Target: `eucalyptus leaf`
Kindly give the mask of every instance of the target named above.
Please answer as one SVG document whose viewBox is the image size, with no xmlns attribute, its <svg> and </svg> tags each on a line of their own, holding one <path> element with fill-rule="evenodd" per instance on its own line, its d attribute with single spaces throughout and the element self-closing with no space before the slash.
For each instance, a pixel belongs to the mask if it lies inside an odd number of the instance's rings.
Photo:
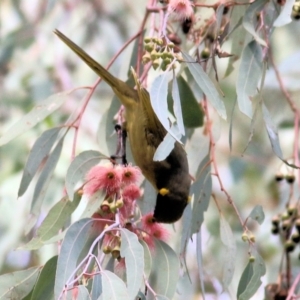
<svg viewBox="0 0 300 300">
<path fill-rule="evenodd" d="M 151 252 L 147 243 L 142 240 L 139 240 L 139 241 L 142 246 L 144 250 L 144 275 L 146 280 L 148 280 L 149 277 L 152 269 L 152 257 Z"/>
<path fill-rule="evenodd" d="M 73 197 L 75 187 L 78 182 L 83 179 L 86 174 L 94 165 L 98 164 L 101 159 L 101 158 L 106 157 L 98 151 L 90 150 L 89 151 L 85 151 L 76 156 L 69 167 L 67 171 L 66 178 L 66 187 L 67 193 L 70 199 L 74 198 Z"/>
<path fill-rule="evenodd" d="M 57 144 L 49 156 L 37 181 L 34 191 L 33 197 L 31 205 L 31 222 L 28 223 L 25 229 L 26 234 L 31 230 L 35 223 L 38 217 L 44 197 L 51 179 L 61 154 L 63 146 L 64 138 L 63 136 Z"/>
<path fill-rule="evenodd" d="M 196 253 L 198 269 L 200 282 L 201 289 L 203 297 L 204 300 L 205 300 L 205 296 L 206 292 L 205 291 L 204 278 L 203 265 L 202 246 L 201 229 L 199 229 L 199 230 L 196 234 Z"/>
<path fill-rule="evenodd" d="M 34 286 L 41 270 L 41 267 L 35 267 L 24 270 L 4 274 L 0 276 L 0 299 L 23 299 L 26 295 L 30 293 Z"/>
<path fill-rule="evenodd" d="M 184 127 L 182 111 L 181 105 L 180 94 L 178 85 L 177 80 L 174 73 L 172 84 L 172 89 L 173 107 L 174 113 L 176 118 L 177 124 L 179 131 L 180 134 L 184 136 L 185 135 L 185 131 Z"/>
<path fill-rule="evenodd" d="M 130 299 L 134 299 L 138 293 L 139 290 L 142 283 L 144 267 L 144 251 L 142 246 L 139 242 L 136 234 L 124 228 L 125 229 L 121 229 L 121 247 L 120 251 L 121 257 L 125 257 L 126 271 L 127 286 L 128 292 Z"/>
<path fill-rule="evenodd" d="M 194 200 L 192 212 L 192 218 L 191 235 L 199 231 L 204 219 L 204 212 L 207 210 L 212 190 L 212 181 L 210 173 L 209 155 L 207 155 L 203 160 L 200 165 L 198 169 L 197 180 L 192 184 L 191 189 L 191 194 L 194 194 Z"/>
<path fill-rule="evenodd" d="M 53 128 L 48 130 L 47 130 L 37 139 L 32 148 L 29 154 L 23 173 L 18 193 L 18 198 L 24 194 L 33 178 L 42 162 L 48 155 L 57 138 L 61 128 Z"/>
<path fill-rule="evenodd" d="M 46 262 L 39 276 L 32 293 L 31 300 L 43 299 L 44 300 L 53 300 L 54 298 L 54 282 L 57 263 L 57 256 L 54 256 Z"/>
<path fill-rule="evenodd" d="M 62 243 L 60 253 L 58 259 L 56 275 L 55 280 L 55 299 L 58 299 L 62 294 L 66 286 L 70 280 L 72 280 L 71 276 L 74 272 L 76 268 L 78 258 L 83 255 L 82 250 L 93 244 L 94 239 L 98 236 L 99 232 L 97 230 L 96 221 L 92 219 L 81 219 L 70 226 L 66 233 L 65 237 Z"/>
<path fill-rule="evenodd" d="M 4 145 L 33 127 L 37 124 L 44 120 L 47 116 L 51 114 L 55 111 L 67 100 L 67 96 L 73 91 L 71 90 L 55 94 L 42 101 L 39 102 L 29 113 L 24 116 L 16 123 L 10 128 L 8 130 L 0 139 L 0 146 Z"/>
<path fill-rule="evenodd" d="M 154 111 L 161 123 L 165 128 L 168 132 L 170 127 L 169 123 L 168 114 L 167 98 L 168 88 L 168 83 L 170 79 L 169 73 L 164 73 L 159 75 L 154 79 L 150 91 L 151 106 L 152 105 Z"/>
<path fill-rule="evenodd" d="M 252 104 L 249 97 L 254 96 L 257 92 L 258 84 L 262 74 L 262 50 L 260 45 L 255 41 L 251 41 L 244 49 L 242 54 L 236 86 L 238 104 L 240 111 L 246 115 L 250 118 L 252 118 Z"/>
<path fill-rule="evenodd" d="M 116 275 L 110 271 L 104 270 L 101 275 L 102 275 L 102 286 L 103 292 L 102 294 L 103 300 L 132 300 L 132 298 L 130 298 L 128 293 L 126 287 L 125 283 Z"/>
<path fill-rule="evenodd" d="M 288 24 L 292 22 L 291 14 L 292 12 L 293 6 L 295 3 L 295 1 L 293 0 L 286 0 L 286 1 L 280 13 L 280 14 L 275 21 L 273 25 L 275 27 L 280 27 Z"/>
<path fill-rule="evenodd" d="M 262 109 L 264 122 L 268 133 L 269 139 L 271 143 L 273 151 L 277 156 L 279 158 L 282 160 L 283 160 L 282 150 L 281 149 L 278 134 L 277 129 L 274 123 L 266 106 L 263 103 Z"/>
<path fill-rule="evenodd" d="M 92 300 L 98 300 L 98 299 L 102 293 L 102 281 L 101 274 L 97 274 L 93 276 L 92 282 L 91 297 Z"/>
<path fill-rule="evenodd" d="M 204 71 L 200 64 L 196 62 L 195 61 L 192 57 L 185 53 L 182 53 L 184 59 L 187 63 L 187 66 L 200 88 L 207 97 L 209 101 L 223 119 L 226 119 L 227 117 L 225 106 L 215 86 L 209 77 Z"/>
<path fill-rule="evenodd" d="M 44 245 L 48 241 L 56 235 L 60 229 L 64 226 L 67 221 L 71 216 L 71 215 L 77 207 L 81 199 L 81 195 L 76 192 L 73 203 L 70 201 L 67 196 L 64 197 L 57 203 L 51 208 L 48 214 L 38 229 L 36 235 L 30 242 L 20 248 L 23 249 L 27 249 L 32 250 L 37 249 Z"/>
<path fill-rule="evenodd" d="M 249 216 L 249 218 L 253 219 L 254 220 L 260 224 L 261 225 L 263 223 L 265 216 L 263 209 L 261 205 L 256 205 L 251 212 Z"/>
<path fill-rule="evenodd" d="M 261 277 L 265 275 L 266 271 L 266 267 L 264 262 L 260 255 L 258 254 L 256 250 L 253 250 L 252 257 L 254 261 L 249 261 L 243 273 L 239 283 L 237 295 L 238 300 L 247 300 L 251 298 L 262 284 Z"/>
<path fill-rule="evenodd" d="M 155 249 L 154 258 L 155 264 L 152 271 L 150 278 L 150 285 L 153 287 L 157 294 L 165 296 L 170 299 L 173 299 L 176 290 L 176 286 L 178 281 L 179 275 L 179 260 L 176 254 L 172 248 L 165 243 L 159 240 L 155 240 Z"/>
<path fill-rule="evenodd" d="M 252 2 L 246 11 L 243 20 L 243 25 L 246 30 L 251 34 L 258 43 L 266 47 L 267 47 L 267 43 L 262 39 L 256 31 L 257 20 L 257 16 L 262 10 L 268 2 L 269 1 L 263 0 L 258 0 L 253 2 Z"/>
<path fill-rule="evenodd" d="M 222 274 L 222 280 L 223 290 L 227 290 L 229 285 L 231 282 L 234 274 L 236 258 L 236 244 L 234 236 L 230 226 L 222 214 L 220 216 L 220 234 L 221 240 L 224 245 L 226 249 L 224 256 L 223 254 L 224 260 Z"/>
</svg>

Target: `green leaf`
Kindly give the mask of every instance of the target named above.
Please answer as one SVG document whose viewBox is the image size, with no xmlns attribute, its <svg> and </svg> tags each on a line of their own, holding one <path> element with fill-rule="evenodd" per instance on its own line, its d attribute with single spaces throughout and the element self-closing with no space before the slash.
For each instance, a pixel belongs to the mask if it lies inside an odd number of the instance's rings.
<svg viewBox="0 0 300 300">
<path fill-rule="evenodd" d="M 82 285 L 80 285 L 76 287 L 77 291 L 77 297 L 75 298 L 82 300 L 91 300 L 91 298 L 88 291 L 86 287 Z"/>
<path fill-rule="evenodd" d="M 246 9 L 246 5 L 239 5 L 234 7 L 231 14 L 230 19 L 230 30 L 229 28 L 230 34 L 229 32 L 231 43 L 231 50 L 230 52 L 233 56 L 230 57 L 228 61 L 228 65 L 225 73 L 225 77 L 229 76 L 235 68 L 233 67 L 234 63 L 239 60 L 240 57 L 245 43 L 249 36 L 249 35 L 246 31 L 243 26 L 241 26 Z"/>
<path fill-rule="evenodd" d="M 202 246 L 201 229 L 199 229 L 199 230 L 196 234 L 196 253 L 198 269 L 200 282 L 201 290 L 202 294 L 204 295 L 206 294 L 205 290 L 204 279 L 204 271 L 203 263 Z"/>
<path fill-rule="evenodd" d="M 5 274 L 0 276 L 0 299 L 21 299 L 30 293 L 34 286 L 41 270 L 41 267 L 34 267 L 26 270 L 18 271 Z"/>
<path fill-rule="evenodd" d="M 176 77 L 175 78 L 175 74 L 173 77 L 172 84 L 172 90 L 173 106 L 173 110 L 176 118 L 177 124 L 179 131 L 180 134 L 184 136 L 185 135 L 185 131 L 184 127 L 182 110 L 181 106 L 181 102 L 179 89 Z"/>
<path fill-rule="evenodd" d="M 66 222 L 77 207 L 81 199 L 81 195 L 76 192 L 73 202 L 70 201 L 67 196 L 64 197 L 57 203 L 51 208 L 48 214 L 40 226 L 37 231 L 36 237 L 34 237 L 29 243 L 19 248 L 24 249 L 33 250 L 41 247 L 49 240 L 57 234 L 60 229 L 64 226 Z"/>
<path fill-rule="evenodd" d="M 192 195 L 190 202 L 189 202 L 184 211 L 182 218 L 182 229 L 181 238 L 180 253 L 182 257 L 185 252 L 186 248 L 188 242 L 191 235 L 190 232 L 191 232 L 192 216 L 192 210 L 191 203 L 193 203 L 194 199 L 194 195 Z"/>
<path fill-rule="evenodd" d="M 55 142 L 60 131 L 60 128 L 53 128 L 46 131 L 37 139 L 32 148 L 29 154 L 24 170 L 22 177 L 21 182 L 18 193 L 18 198 L 24 194 L 42 162 L 48 155 L 52 147 Z"/>
<path fill-rule="evenodd" d="M 101 158 L 106 157 L 98 151 L 90 150 L 89 151 L 85 151 L 76 156 L 69 167 L 67 171 L 66 178 L 66 187 L 67 193 L 70 199 L 74 198 L 73 197 L 74 191 L 76 184 L 84 178 L 86 174 L 91 168 L 92 167 L 100 162 Z"/>
<path fill-rule="evenodd" d="M 85 218 L 91 217 L 99 208 L 103 201 L 106 195 L 103 191 L 98 191 L 95 193 L 90 197 L 89 196 L 88 202 L 85 209 L 80 218 L 80 219 Z"/>
<path fill-rule="evenodd" d="M 192 212 L 192 220 L 191 235 L 198 232 L 203 222 L 204 218 L 204 212 L 207 210 L 212 190 L 212 181 L 210 173 L 210 165 L 208 164 L 209 158 L 208 154 L 203 160 L 200 165 L 198 169 L 197 176 L 196 175 L 197 180 L 192 184 L 191 189 L 191 194 L 194 194 L 194 200 Z"/>
<path fill-rule="evenodd" d="M 152 269 L 152 258 L 150 250 L 148 244 L 142 240 L 139 241 L 142 246 L 144 250 L 144 275 L 146 279 L 147 281 L 149 277 Z"/>
<path fill-rule="evenodd" d="M 257 16 L 268 2 L 269 1 L 263 0 L 257 0 L 250 4 L 250 5 L 246 11 L 244 16 L 243 19 L 243 25 L 246 30 L 252 35 L 257 42 L 258 43 L 266 47 L 267 47 L 267 43 L 262 39 L 256 31 L 257 23 Z"/>
<path fill-rule="evenodd" d="M 178 281 L 179 275 L 179 260 L 176 254 L 172 248 L 165 243 L 159 240 L 155 240 L 155 251 L 154 258 L 155 264 L 153 267 L 152 273 L 150 277 L 150 284 L 154 289 L 157 294 L 165 296 L 169 298 L 169 299 L 173 299 L 176 290 L 176 286 Z"/>
<path fill-rule="evenodd" d="M 201 106 L 197 101 L 193 92 L 189 84 L 185 80 L 182 76 L 177 77 L 177 81 L 179 92 L 179 97 L 181 105 L 183 121 L 185 128 L 194 128 L 202 126 L 203 122 L 204 114 L 201 108 Z M 169 110 L 173 113 L 174 109 L 171 104 L 171 94 L 168 94 L 168 102 Z"/>
<path fill-rule="evenodd" d="M 223 289 L 226 290 L 231 282 L 234 274 L 236 258 L 236 244 L 235 239 L 230 226 L 226 220 L 223 216 L 224 215 L 220 215 L 220 234 L 221 240 L 224 245 L 226 248 L 225 254 L 223 255 L 224 259 L 223 269 L 222 276 L 222 281 Z"/>
<path fill-rule="evenodd" d="M 28 233 L 32 228 L 34 226 L 39 214 L 42 203 L 43 200 L 50 181 L 54 172 L 56 166 L 60 157 L 64 140 L 63 136 L 59 141 L 56 146 L 52 152 L 49 156 L 41 173 L 38 179 L 35 187 L 32 201 L 31 206 L 31 221 L 27 225 L 24 232 Z"/>
<path fill-rule="evenodd" d="M 254 96 L 257 92 L 258 84 L 262 74 L 262 50 L 260 45 L 256 41 L 252 41 L 244 48 L 241 59 L 241 62 L 238 75 L 236 87 L 237 95 L 237 99 L 240 111 L 246 115 L 250 118 L 252 118 L 252 104 L 249 97 Z"/>
<path fill-rule="evenodd" d="M 271 118 L 270 114 L 266 106 L 263 104 L 262 108 L 263 116 L 264 121 L 272 147 L 273 151 L 277 156 L 279 158 L 282 160 L 283 160 L 282 150 L 281 149 L 278 134 L 277 129 Z"/>
<path fill-rule="evenodd" d="M 265 216 L 263 209 L 261 205 L 256 205 L 251 212 L 249 216 L 249 218 L 251 218 L 256 221 L 261 225 L 263 223 Z"/>
<path fill-rule="evenodd" d="M 165 128 L 168 132 L 170 127 L 168 116 L 167 96 L 168 90 L 168 84 L 170 77 L 170 73 L 164 73 L 159 75 L 154 79 L 154 80 L 151 87 L 150 94 L 151 104 L 153 108 L 153 109 L 161 123 Z"/>
<path fill-rule="evenodd" d="M 138 293 L 139 290 L 142 283 L 143 278 L 144 264 L 144 251 L 142 246 L 139 242 L 137 236 L 133 233 L 126 229 L 121 229 L 121 247 L 120 251 L 121 257 L 125 257 L 127 286 L 128 292 L 130 299 L 134 299 Z"/>
<path fill-rule="evenodd" d="M 184 59 L 187 63 L 187 65 L 190 71 L 198 85 L 207 97 L 211 104 L 222 118 L 225 119 L 227 118 L 225 106 L 215 86 L 211 80 L 208 76 L 204 71 L 200 64 L 195 62 L 193 58 L 187 54 L 183 52 L 182 54 Z"/>
<path fill-rule="evenodd" d="M 284 5 L 280 13 L 280 14 L 275 21 L 273 25 L 275 27 L 280 27 L 292 22 L 291 14 L 292 12 L 293 6 L 295 3 L 295 1 L 293 0 L 287 0 Z"/>
<path fill-rule="evenodd" d="M 97 274 L 93 276 L 93 279 L 91 293 L 91 299 L 94 300 L 98 300 L 100 295 L 102 294 L 102 281 L 101 274 Z"/>
<path fill-rule="evenodd" d="M 238 300 L 247 300 L 251 298 L 253 296 L 260 286 L 262 284 L 261 277 L 265 275 L 266 271 L 265 263 L 264 262 L 260 255 L 255 251 L 252 254 L 255 260 L 252 262 L 249 261 L 243 273 L 239 283 L 238 290 L 237 294 Z"/>
<path fill-rule="evenodd" d="M 35 285 L 31 298 L 31 300 L 37 300 L 41 299 L 46 300 L 53 300 L 54 298 L 54 282 L 57 263 L 57 256 L 55 256 L 50 259 L 47 262 L 44 266 L 39 276 L 36 284 Z"/>
<path fill-rule="evenodd" d="M 42 101 L 39 102 L 29 113 L 24 116 L 15 124 L 10 128 L 8 130 L 0 139 L 0 146 L 5 144 L 27 131 L 45 119 L 49 115 L 58 109 L 67 99 L 67 95 L 73 91 L 71 90 L 55 94 Z"/>
<path fill-rule="evenodd" d="M 180 140 L 181 136 L 181 134 L 177 125 L 178 124 L 172 124 L 170 130 L 172 133 L 171 135 L 169 131 L 165 136 L 163 140 L 159 145 L 156 150 L 154 154 L 153 160 L 156 161 L 162 161 L 166 159 L 169 154 L 170 154 L 174 147 L 174 145 L 176 141 L 174 138 L 174 136 L 178 137 L 175 139 Z"/>
<path fill-rule="evenodd" d="M 77 261 L 81 255 L 85 254 L 81 251 L 87 248 L 93 243 L 94 239 L 98 236 L 99 232 L 97 230 L 97 221 L 90 219 L 81 219 L 70 226 L 66 233 L 65 237 L 62 243 L 60 253 L 58 259 L 56 275 L 55 282 L 55 299 L 58 299 L 64 289 L 66 284 L 73 278 L 69 277 L 74 273 L 77 265 Z"/>
<path fill-rule="evenodd" d="M 127 291 L 125 283 L 116 275 L 113 273 L 109 271 L 106 270 L 102 272 L 102 286 L 103 290 L 102 297 L 103 300 L 131 300 L 134 298 L 130 298 Z"/>
</svg>

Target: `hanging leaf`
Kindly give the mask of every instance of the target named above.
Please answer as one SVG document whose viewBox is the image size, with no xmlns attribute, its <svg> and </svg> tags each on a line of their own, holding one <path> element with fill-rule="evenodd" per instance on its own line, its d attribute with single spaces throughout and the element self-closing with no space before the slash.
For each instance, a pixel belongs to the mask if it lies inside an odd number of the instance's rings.
<svg viewBox="0 0 300 300">
<path fill-rule="evenodd" d="M 178 281 L 179 275 L 179 261 L 177 256 L 173 249 L 165 243 L 159 240 L 155 240 L 155 253 L 153 258 L 155 262 L 150 278 L 150 284 L 154 289 L 157 294 L 165 296 L 170 299 L 173 299 L 176 290 L 176 286 Z"/>
<path fill-rule="evenodd" d="M 57 263 L 57 256 L 55 256 L 50 259 L 47 262 L 44 266 L 39 276 L 32 293 L 31 300 L 41 299 L 46 300 L 50 300 L 54 299 L 54 282 Z"/>
<path fill-rule="evenodd" d="M 93 280 L 92 284 L 91 295 L 91 299 L 94 300 L 98 300 L 100 296 L 102 293 L 102 281 L 101 274 L 97 274 L 95 275 L 94 275 L 92 280 Z"/>
<path fill-rule="evenodd" d="M 42 162 L 48 155 L 57 138 L 61 128 L 53 128 L 46 131 L 37 139 L 32 148 L 29 154 L 23 173 L 18 193 L 18 198 L 24 194 L 33 178 Z"/>
<path fill-rule="evenodd" d="M 91 300 L 91 298 L 88 291 L 86 287 L 82 285 L 79 285 L 74 288 L 77 289 L 77 299 L 84 300 Z"/>
<path fill-rule="evenodd" d="M 279 158 L 282 160 L 283 160 L 282 150 L 281 149 L 278 134 L 277 129 L 271 118 L 270 114 L 266 106 L 263 103 L 262 107 L 263 117 L 264 121 L 268 134 L 272 147 L 273 151 L 277 156 Z"/>
<path fill-rule="evenodd" d="M 49 115 L 55 111 L 66 101 L 67 97 L 73 90 L 67 91 L 52 95 L 43 101 L 40 101 L 29 113 L 24 116 L 15 124 L 10 128 L 8 130 L 0 139 L 0 146 L 5 144 L 27 131 L 45 119 Z"/>
<path fill-rule="evenodd" d="M 227 118 L 226 111 L 224 104 L 215 86 L 211 80 L 208 76 L 204 71 L 199 63 L 196 63 L 192 57 L 185 53 L 182 53 L 184 59 L 187 63 L 187 66 L 200 88 L 207 97 L 211 104 L 222 118 L 225 119 Z"/>
<path fill-rule="evenodd" d="M 177 81 L 179 92 L 179 97 L 181 105 L 183 121 L 185 128 L 192 128 L 201 127 L 203 124 L 204 114 L 199 103 L 198 103 L 192 90 L 191 89 L 189 81 L 189 85 L 182 76 L 177 77 Z M 168 95 L 168 107 L 171 113 L 174 113 L 174 109 L 172 106 L 172 97 L 170 93 Z M 189 75 L 191 73 L 188 71 Z"/>
<path fill-rule="evenodd" d="M 201 229 L 199 229 L 199 230 L 196 234 L 196 252 L 198 269 L 200 282 L 202 295 L 204 295 L 206 294 L 205 290 L 204 279 L 203 265 L 202 252 L 202 242 L 201 233 Z M 203 299 L 205 300 L 205 295 Z"/>
<path fill-rule="evenodd" d="M 184 127 L 183 118 L 182 112 L 180 95 L 177 80 L 174 73 L 173 72 L 172 89 L 173 107 L 173 109 L 176 119 L 179 133 L 184 136 L 185 135 L 185 131 Z"/>
<path fill-rule="evenodd" d="M 168 114 L 167 99 L 168 87 L 168 83 L 170 79 L 170 73 L 163 73 L 155 78 L 152 84 L 150 92 L 151 106 L 152 104 L 153 109 L 161 123 L 165 128 L 168 132 L 170 127 L 169 123 Z"/>
<path fill-rule="evenodd" d="M 71 278 L 70 277 L 76 269 L 78 258 L 85 254 L 81 251 L 90 246 L 99 233 L 97 230 L 96 221 L 92 219 L 81 219 L 70 226 L 66 233 L 65 237 L 62 243 L 60 253 L 58 259 L 56 275 L 55 280 L 55 299 L 58 299 L 64 290 L 65 286 Z"/>
<path fill-rule="evenodd" d="M 267 47 L 267 43 L 262 39 L 256 31 L 257 25 L 257 17 L 262 10 L 268 2 L 269 1 L 263 0 L 258 0 L 253 2 L 252 2 L 246 11 L 244 16 L 243 19 L 243 25 L 246 30 L 252 35 L 257 42 L 258 43 L 266 47 Z"/>
<path fill-rule="evenodd" d="M 126 287 L 125 283 L 116 275 L 110 271 L 104 270 L 101 275 L 102 275 L 102 290 L 103 288 L 102 299 L 105 300 L 130 300 L 133 299 L 129 297 Z"/>
<path fill-rule="evenodd" d="M 41 267 L 34 267 L 26 270 L 18 271 L 5 274 L 0 276 L 0 299 L 23 299 L 27 295 L 28 295 L 34 286 L 41 270 Z"/>
<path fill-rule="evenodd" d="M 143 278 L 144 264 L 144 251 L 142 246 L 139 242 L 137 236 L 133 233 L 126 229 L 121 229 L 121 247 L 120 251 L 121 257 L 125 257 L 126 269 L 126 276 L 127 286 L 128 292 L 130 299 L 134 299 L 138 293 L 139 290 L 142 283 Z"/>
<path fill-rule="evenodd" d="M 288 24 L 292 22 L 292 18 L 291 17 L 293 6 L 295 3 L 295 1 L 293 0 L 286 0 L 286 1 L 280 13 L 280 14 L 275 21 L 273 25 L 275 27 L 280 27 Z"/>
<path fill-rule="evenodd" d="M 203 160 L 200 165 L 198 169 L 197 176 L 196 175 L 197 180 L 192 184 L 191 189 L 191 194 L 194 194 L 194 200 L 192 212 L 192 220 L 191 235 L 198 232 L 203 222 L 204 218 L 204 212 L 207 210 L 212 190 L 212 182 L 210 173 L 209 156 L 207 155 Z"/>
<path fill-rule="evenodd" d="M 261 205 L 256 205 L 251 212 L 249 216 L 249 218 L 250 218 L 256 221 L 261 225 L 263 223 L 265 216 L 263 209 Z"/>
<path fill-rule="evenodd" d="M 101 158 L 102 158 L 106 157 L 101 153 L 99 151 L 89 150 L 90 151 L 85 151 L 76 156 L 69 167 L 67 171 L 66 178 L 66 187 L 67 193 L 70 199 L 72 199 L 76 185 L 79 181 L 83 180 L 86 174 L 91 168 L 92 167 L 100 162 Z"/>
<path fill-rule="evenodd" d="M 195 202 L 194 201 L 194 195 L 192 195 L 192 197 L 185 209 L 182 218 L 182 229 L 181 238 L 180 253 L 182 256 L 185 252 L 186 248 L 186 246 L 191 235 L 191 231 L 192 217 L 192 210 L 191 203 Z"/>
<path fill-rule="evenodd" d="M 95 193 L 90 197 L 89 196 L 88 202 L 85 209 L 80 217 L 80 219 L 84 218 L 88 218 L 92 216 L 99 208 L 103 201 L 106 195 L 105 192 L 101 191 L 98 191 Z"/>
<path fill-rule="evenodd" d="M 152 269 L 152 258 L 150 250 L 148 244 L 142 240 L 139 241 L 142 246 L 144 250 L 144 275 L 146 279 L 147 281 L 149 277 Z"/>
<path fill-rule="evenodd" d="M 261 277 L 265 275 L 266 271 L 265 263 L 264 262 L 260 255 L 254 250 L 252 254 L 252 257 L 254 261 L 249 261 L 241 277 L 238 288 L 237 295 L 238 300 L 247 300 L 251 298 L 253 296 L 260 286 L 262 284 Z"/>
<path fill-rule="evenodd" d="M 223 270 L 222 275 L 222 281 L 223 289 L 226 290 L 231 282 L 234 274 L 236 258 L 236 244 L 235 239 L 230 226 L 221 213 L 220 218 L 220 234 L 221 240 L 225 247 L 226 248 L 225 253 L 223 256 L 224 258 Z"/>
<path fill-rule="evenodd" d="M 239 60 L 240 57 L 245 44 L 247 39 L 248 39 L 249 35 L 246 31 L 243 26 L 241 26 L 243 21 L 243 17 L 245 14 L 246 9 L 246 5 L 239 5 L 234 7 L 231 14 L 230 19 L 230 27 L 228 37 L 230 34 L 231 44 L 231 48 L 230 52 L 233 56 L 229 57 L 228 64 L 225 74 L 225 77 L 229 76 L 235 68 L 233 66 L 235 62 Z"/>
<path fill-rule="evenodd" d="M 56 166 L 60 157 L 63 146 L 64 138 L 63 136 L 59 141 L 56 146 L 52 152 L 49 156 L 38 179 L 35 187 L 32 201 L 31 206 L 31 218 L 27 225 L 25 229 L 26 235 L 30 231 L 35 224 L 37 219 L 40 212 L 41 206 L 50 181 L 54 172 Z"/>
<path fill-rule="evenodd" d="M 237 99 L 240 111 L 246 115 L 250 118 L 252 118 L 252 106 L 251 102 L 249 98 L 255 95 L 257 91 L 258 84 L 262 74 L 262 50 L 260 45 L 255 41 L 251 41 L 244 49 L 242 54 L 240 67 L 239 70 L 236 87 L 237 95 Z"/>
<path fill-rule="evenodd" d="M 28 243 L 20 248 L 23 249 L 33 250 L 41 247 L 48 241 L 56 235 L 62 227 L 66 224 L 67 220 L 71 217 L 71 215 L 77 207 L 81 200 L 81 196 L 77 192 L 72 203 L 67 196 L 64 197 L 57 203 L 51 208 L 48 214 L 38 229 L 35 237 Z"/>
</svg>

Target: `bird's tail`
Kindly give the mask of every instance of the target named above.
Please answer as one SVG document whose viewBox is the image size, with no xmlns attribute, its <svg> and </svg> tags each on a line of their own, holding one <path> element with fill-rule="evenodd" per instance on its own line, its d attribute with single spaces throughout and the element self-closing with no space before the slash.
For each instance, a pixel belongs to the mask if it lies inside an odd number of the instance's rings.
<svg viewBox="0 0 300 300">
<path fill-rule="evenodd" d="M 131 102 L 135 99 L 132 97 L 134 99 L 130 99 L 130 94 L 134 93 L 134 90 L 131 88 L 124 82 L 120 80 L 114 76 L 85 52 L 84 50 L 77 45 L 57 29 L 53 32 L 69 47 L 97 74 L 108 84 L 112 87 L 119 97 L 122 103 L 125 107 L 132 104 Z M 127 97 L 122 97 L 122 95 L 127 95 Z"/>
</svg>

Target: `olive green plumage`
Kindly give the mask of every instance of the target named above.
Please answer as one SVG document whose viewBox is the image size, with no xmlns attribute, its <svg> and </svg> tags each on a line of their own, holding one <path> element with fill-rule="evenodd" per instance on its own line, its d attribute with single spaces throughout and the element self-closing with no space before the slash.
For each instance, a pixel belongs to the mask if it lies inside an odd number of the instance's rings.
<svg viewBox="0 0 300 300">
<path fill-rule="evenodd" d="M 176 141 L 174 148 L 166 159 L 162 161 L 153 161 L 153 157 L 157 148 L 162 141 L 167 132 L 157 117 L 151 105 L 149 93 L 140 84 L 134 71 L 132 70 L 136 84 L 137 90 L 130 87 L 124 82 L 115 77 L 93 59 L 83 50 L 56 29 L 55 34 L 65 43 L 91 68 L 109 85 L 125 107 L 126 112 L 125 116 L 126 120 L 126 130 L 128 134 L 131 149 L 136 165 L 139 166 L 143 174 L 158 191 L 154 213 L 154 222 L 172 223 L 180 219 L 188 202 L 189 196 L 189 190 L 191 182 L 188 169 L 188 164 L 186 154 L 182 146 Z"/>
</svg>

